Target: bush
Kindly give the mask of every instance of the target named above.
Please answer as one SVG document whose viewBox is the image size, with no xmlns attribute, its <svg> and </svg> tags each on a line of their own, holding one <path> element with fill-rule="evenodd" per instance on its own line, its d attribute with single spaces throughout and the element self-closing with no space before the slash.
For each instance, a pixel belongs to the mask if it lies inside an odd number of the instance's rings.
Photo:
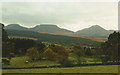
<svg viewBox="0 0 120 75">
<path fill-rule="evenodd" d="M 57 58 L 55 57 L 57 57 L 56 53 L 51 50 L 50 48 L 46 48 L 45 52 L 44 53 L 44 57 L 49 60 L 56 60 Z"/>
<path fill-rule="evenodd" d="M 6 58 L 7 59 L 2 59 L 2 63 L 6 65 L 10 65 L 10 60 Z"/>
<path fill-rule="evenodd" d="M 63 66 L 72 66 L 73 64 L 73 62 L 67 59 L 62 59 L 64 60 L 60 60 L 59 63 Z"/>
<path fill-rule="evenodd" d="M 58 45 L 53 46 L 55 47 L 50 47 L 53 51 L 54 52 L 57 54 L 57 59 L 59 60 L 63 59 L 67 59 L 68 57 L 68 53 L 66 49 L 62 46 Z"/>
<path fill-rule="evenodd" d="M 39 52 L 36 47 L 34 47 L 29 49 L 28 48 L 26 55 L 30 58 L 28 59 L 35 60 L 39 59 L 39 55 L 40 57 Z"/>
<path fill-rule="evenodd" d="M 78 60 L 78 64 L 81 64 L 81 57 L 85 56 L 85 52 L 84 48 L 80 45 L 74 45 L 73 49 L 73 53 L 75 53 L 77 57 Z"/>
</svg>

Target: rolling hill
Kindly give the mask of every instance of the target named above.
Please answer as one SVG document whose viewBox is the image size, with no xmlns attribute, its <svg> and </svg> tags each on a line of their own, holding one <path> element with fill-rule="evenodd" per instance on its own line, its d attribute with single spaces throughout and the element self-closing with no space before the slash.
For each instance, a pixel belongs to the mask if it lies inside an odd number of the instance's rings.
<svg viewBox="0 0 120 75">
<path fill-rule="evenodd" d="M 73 34 L 75 32 L 64 29 L 60 28 L 56 25 L 48 24 L 41 24 L 36 26 L 32 28 L 31 29 L 31 30 L 41 32 L 45 32 L 52 33 L 65 34 Z"/>
<path fill-rule="evenodd" d="M 5 25 L 5 29 L 20 30 L 34 31 L 42 33 L 49 33 L 60 34 L 64 35 L 63 34 L 67 35 L 82 36 L 94 38 L 106 38 L 110 35 L 109 34 L 114 32 L 114 30 L 107 30 L 103 28 L 98 25 L 94 25 L 88 28 L 83 29 L 76 32 L 71 31 L 66 29 L 60 28 L 56 25 L 50 24 L 44 24 L 36 25 L 35 27 L 31 28 L 22 27 L 21 25 L 17 24 L 10 24 L 6 26 Z"/>
<path fill-rule="evenodd" d="M 5 25 L 5 29 L 9 29 L 18 30 L 29 30 L 29 28 L 23 27 L 18 24 L 10 24 L 6 26 Z"/>
<path fill-rule="evenodd" d="M 5 25 L 5 29 L 9 29 L 20 30 L 25 30 L 29 31 L 27 30 L 32 31 L 43 32 L 52 33 L 65 34 L 73 34 L 75 32 L 64 29 L 58 27 L 57 25 L 45 24 L 36 25 L 36 26 L 32 28 L 28 28 L 20 26 L 19 24 L 10 24 L 6 26 Z"/>
<path fill-rule="evenodd" d="M 94 26 L 89 27 L 91 28 L 86 28 L 82 30 L 77 31 L 75 34 L 77 35 L 89 37 L 100 37 L 104 38 L 108 37 L 110 33 L 114 32 L 115 31 L 110 31 L 103 28 L 98 25 L 94 25 Z"/>
<path fill-rule="evenodd" d="M 26 37 L 37 38 L 38 40 L 37 41 L 52 42 L 53 43 L 68 44 L 75 44 L 90 45 L 97 45 L 101 43 L 101 42 L 94 41 L 90 39 L 80 37 L 76 37 L 63 35 L 56 35 L 44 33 L 34 32 L 36 31 L 30 31 L 18 30 L 6 29 L 7 32 L 9 36 L 13 36 Z"/>
</svg>

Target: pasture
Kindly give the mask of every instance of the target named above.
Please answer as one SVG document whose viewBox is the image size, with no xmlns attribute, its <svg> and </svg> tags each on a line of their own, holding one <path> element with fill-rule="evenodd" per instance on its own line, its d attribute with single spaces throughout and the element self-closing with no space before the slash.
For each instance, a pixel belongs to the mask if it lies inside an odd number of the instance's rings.
<svg viewBox="0 0 120 75">
<path fill-rule="evenodd" d="M 18 67 L 16 68 L 26 67 L 30 67 L 43 66 L 47 66 L 60 65 L 57 63 L 52 61 L 44 60 L 40 61 L 36 61 L 29 63 L 25 63 L 25 61 L 29 59 L 28 58 L 27 56 L 23 56 L 21 57 L 15 57 L 11 59 L 10 64 L 11 65 L 3 65 L 3 67 L 7 67 L 10 68 L 11 67 L 15 68 Z"/>
<path fill-rule="evenodd" d="M 33 69 L 3 69 L 2 72 L 5 73 L 118 73 L 118 65 L 108 65 L 104 66 L 87 66 L 77 67 L 73 67 L 59 68 L 47 68 Z"/>
<path fill-rule="evenodd" d="M 55 61 L 45 60 L 41 60 L 27 63 L 24 62 L 27 60 L 28 60 L 30 59 L 26 56 L 22 56 L 18 57 L 15 57 L 10 60 L 10 65 L 4 65 L 4 63 L 2 67 L 5 68 L 12 68 L 10 67 L 14 68 L 18 68 L 29 67 L 33 67 L 46 66 L 56 66 L 61 65 L 59 63 Z M 81 59 L 84 61 L 90 61 L 88 62 L 81 62 L 84 64 L 90 64 L 99 63 L 103 63 L 101 62 L 94 62 L 95 59 L 93 58 L 88 58 L 82 57 Z M 76 58 L 72 56 L 70 56 L 69 59 L 74 61 L 74 64 L 78 63 L 77 62 L 77 58 Z"/>
<path fill-rule="evenodd" d="M 118 65 L 106 65 L 102 66 L 104 65 L 101 65 L 97 66 L 87 66 L 73 67 L 58 68 L 41 68 L 27 69 L 3 69 L 2 72 L 5 73 L 118 73 Z M 16 57 L 11 59 L 10 64 L 11 65 L 3 65 L 3 67 L 7 67 L 9 68 L 11 67 L 16 68 L 31 67 L 44 66 L 48 66 L 61 65 L 57 63 L 58 62 L 45 60 L 30 62 L 32 63 L 24 63 L 24 61 L 28 60 L 28 57 L 24 56 L 21 57 Z M 85 58 L 85 59 L 91 61 L 95 59 L 89 58 Z M 91 63 L 90 61 L 89 63 Z"/>
</svg>

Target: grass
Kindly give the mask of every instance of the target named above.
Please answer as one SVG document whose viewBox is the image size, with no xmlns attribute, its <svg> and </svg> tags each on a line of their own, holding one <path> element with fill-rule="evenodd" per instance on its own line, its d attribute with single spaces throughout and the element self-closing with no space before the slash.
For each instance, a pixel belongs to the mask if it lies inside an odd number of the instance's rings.
<svg viewBox="0 0 120 75">
<path fill-rule="evenodd" d="M 28 61 L 28 57 L 24 56 L 22 57 L 16 57 L 11 59 L 10 64 L 11 65 L 3 65 L 3 67 L 14 67 L 12 68 L 16 67 L 20 67 L 18 68 L 25 67 L 29 67 L 42 66 L 47 66 L 60 65 L 57 63 L 52 61 L 44 60 L 34 62 L 28 63 L 24 63 L 27 59 Z"/>
<path fill-rule="evenodd" d="M 2 72 L 5 73 L 118 73 L 118 65 L 108 65 L 104 66 L 91 66 L 79 67 L 75 67 L 61 68 L 47 68 L 33 69 L 6 69 L 4 70 L 3 68 Z"/>
<path fill-rule="evenodd" d="M 102 63 L 100 59 L 87 57 L 81 57 L 80 60 L 81 58 L 81 63 L 84 64 L 101 64 Z M 72 53 L 68 53 L 70 54 L 68 59 L 71 60 L 76 61 L 73 63 L 77 63 L 78 62 L 77 59 L 76 55 Z"/>
<path fill-rule="evenodd" d="M 3 69 L 2 72 L 5 73 L 118 73 L 118 65 L 107 65 L 105 66 L 88 66 L 74 67 L 59 68 L 47 68 L 33 69 Z M 29 57 L 24 56 L 22 57 L 16 57 L 12 58 L 10 62 L 12 64 L 10 65 L 3 65 L 3 67 L 20 67 L 18 68 L 23 67 L 29 67 L 42 66 L 46 66 L 61 65 L 53 61 L 44 60 L 35 62 L 27 63 L 27 64 L 23 62 L 29 59 L 27 58 Z M 92 58 L 83 58 L 86 60 L 91 61 L 95 60 Z M 73 60 L 75 59 L 71 58 L 69 59 Z M 95 63 L 93 62 L 87 62 L 90 63 Z"/>
<path fill-rule="evenodd" d="M 42 60 L 38 61 L 34 62 L 36 61 L 28 63 L 24 63 L 27 59 L 28 61 L 28 57 L 27 56 L 23 56 L 21 57 L 15 57 L 10 60 L 10 65 L 3 65 L 4 68 L 9 68 L 10 67 L 14 68 L 19 67 L 17 68 L 28 67 L 33 67 L 44 66 L 48 66 L 59 65 L 61 64 L 54 62 L 56 61 Z M 96 63 L 92 61 L 94 61 L 94 58 L 86 58 L 84 57 L 80 59 L 84 60 L 88 60 L 90 62 L 81 62 L 83 63 L 88 64 L 92 64 Z M 70 60 L 74 60 L 74 64 L 77 64 L 77 58 L 76 58 L 72 56 L 69 57 Z M 100 62 L 95 62 L 98 63 L 102 63 Z"/>
</svg>

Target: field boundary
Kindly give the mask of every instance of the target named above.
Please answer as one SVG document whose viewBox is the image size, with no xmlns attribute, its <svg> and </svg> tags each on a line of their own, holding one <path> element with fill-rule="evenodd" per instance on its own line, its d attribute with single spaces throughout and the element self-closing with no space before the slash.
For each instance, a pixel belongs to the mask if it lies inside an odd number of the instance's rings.
<svg viewBox="0 0 120 75">
<path fill-rule="evenodd" d="M 62 65 L 58 66 L 44 66 L 32 67 L 27 67 L 15 68 L 11 67 L 7 68 L 8 67 L 1 68 L 4 69 L 31 69 L 44 68 L 63 68 L 72 67 L 76 67 L 89 66 L 95 66 L 108 65 L 120 65 L 119 63 L 108 63 L 104 64 L 84 64 L 78 65 L 66 66 L 60 66 Z"/>
</svg>

